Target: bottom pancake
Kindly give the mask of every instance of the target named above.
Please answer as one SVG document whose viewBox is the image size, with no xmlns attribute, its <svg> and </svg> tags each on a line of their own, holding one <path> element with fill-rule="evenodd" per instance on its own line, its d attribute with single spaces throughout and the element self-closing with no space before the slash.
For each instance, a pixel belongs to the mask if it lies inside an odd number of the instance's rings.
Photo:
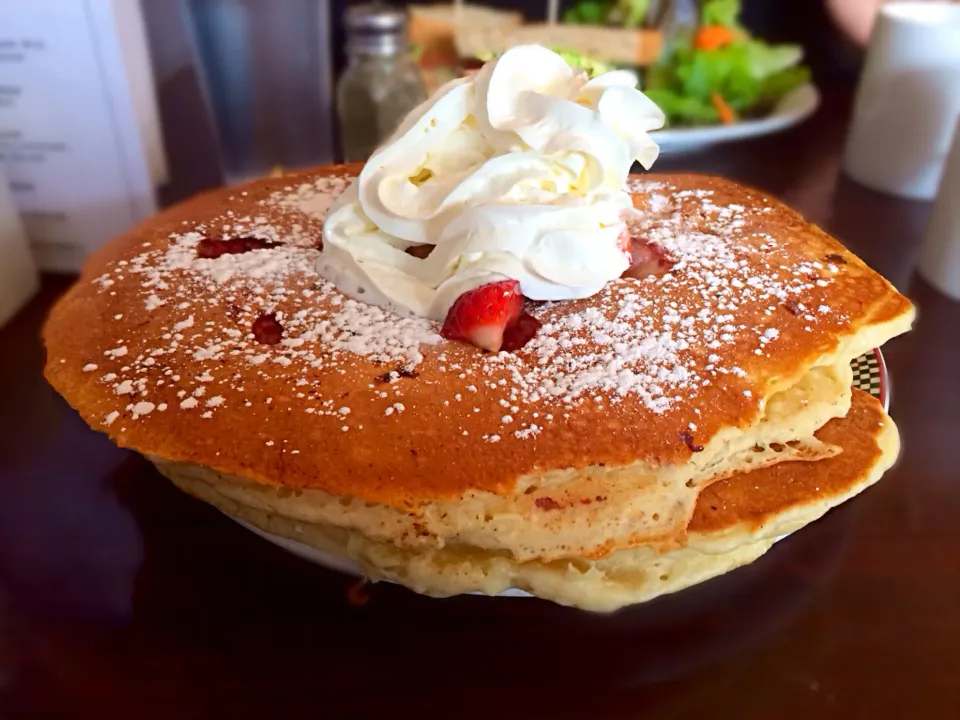
<svg viewBox="0 0 960 720">
<path fill-rule="evenodd" d="M 846 362 L 811 368 L 798 381 L 768 398 L 760 421 L 746 429 L 724 428 L 684 464 L 654 466 L 641 461 L 619 466 L 564 467 L 517 477 L 513 490 L 505 494 L 469 490 L 456 498 L 439 498 L 432 502 L 397 508 L 349 495 L 334 495 L 316 488 L 292 488 L 281 484 L 269 484 L 238 475 L 227 475 L 196 464 L 178 464 L 172 459 L 151 455 L 147 457 L 162 469 L 173 464 L 181 485 L 193 480 L 214 485 L 222 500 L 306 525 L 334 526 L 358 533 L 367 539 L 421 553 L 457 545 L 496 555 L 502 554 L 521 562 L 606 557 L 615 551 L 658 543 L 662 551 L 683 547 L 699 491 L 710 484 L 736 474 L 783 462 L 822 459 L 840 453 L 840 448 L 815 438 L 816 431 L 832 419 L 847 415 L 851 401 L 852 369 Z M 338 473 L 335 465 L 320 472 Z"/>
<path fill-rule="evenodd" d="M 426 550 L 414 550 L 371 539 L 357 532 L 324 524 L 294 520 L 238 503 L 218 492 L 217 484 L 200 479 L 194 466 L 157 460 L 158 468 L 183 490 L 261 529 L 349 559 L 362 567 L 371 579 L 396 581 L 426 595 L 444 596 L 477 591 L 494 595 L 514 586 L 558 603 L 596 611 L 610 611 L 685 588 L 755 560 L 781 535 L 799 529 L 877 481 L 898 455 L 899 440 L 895 425 L 871 396 L 856 390 L 848 416 L 831 421 L 817 432 L 819 440 L 842 448 L 842 454 L 814 462 L 787 462 L 734 476 L 713 484 L 701 492 L 688 531 L 687 546 L 664 553 L 649 545 L 617 551 L 604 558 L 518 562 L 507 553 L 454 544 Z"/>
</svg>

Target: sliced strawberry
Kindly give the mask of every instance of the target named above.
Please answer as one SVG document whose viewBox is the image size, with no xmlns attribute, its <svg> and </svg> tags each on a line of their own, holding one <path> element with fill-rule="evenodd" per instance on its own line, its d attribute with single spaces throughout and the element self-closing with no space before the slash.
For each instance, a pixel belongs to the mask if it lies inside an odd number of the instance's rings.
<svg viewBox="0 0 960 720">
<path fill-rule="evenodd" d="M 646 243 L 640 240 L 633 240 L 631 250 L 631 266 L 620 276 L 624 278 L 642 279 L 652 276 L 659 277 L 671 271 L 675 262 L 666 255 L 661 246 L 651 243 Z"/>
<path fill-rule="evenodd" d="M 225 239 L 204 238 L 197 244 L 197 257 L 205 259 L 215 259 L 227 254 L 241 254 L 256 250 L 273 248 L 278 244 L 261 238 L 249 237 L 237 237 Z"/>
<path fill-rule="evenodd" d="M 280 343 L 283 337 L 283 325 L 278 321 L 275 313 L 267 313 L 259 316 L 252 325 L 252 331 L 257 341 L 263 344 L 274 345 Z"/>
<path fill-rule="evenodd" d="M 500 349 L 509 352 L 514 352 L 525 346 L 537 333 L 543 324 L 537 318 L 523 311 L 514 324 L 505 329 L 503 336 L 503 342 Z"/>
<path fill-rule="evenodd" d="M 625 228 L 618 238 L 618 246 L 630 260 L 631 255 L 632 241 L 629 229 Z"/>
<path fill-rule="evenodd" d="M 461 295 L 450 308 L 441 330 L 441 335 L 449 339 L 462 339 L 470 342 L 479 348 L 493 352 L 499 351 L 503 343 L 505 330 L 516 322 L 522 310 L 523 300 L 518 281 L 508 280 L 480 286 Z"/>
<path fill-rule="evenodd" d="M 425 244 L 423 245 L 414 245 L 405 249 L 406 253 L 414 257 L 421 259 L 427 258 L 435 248 L 435 245 Z"/>
</svg>

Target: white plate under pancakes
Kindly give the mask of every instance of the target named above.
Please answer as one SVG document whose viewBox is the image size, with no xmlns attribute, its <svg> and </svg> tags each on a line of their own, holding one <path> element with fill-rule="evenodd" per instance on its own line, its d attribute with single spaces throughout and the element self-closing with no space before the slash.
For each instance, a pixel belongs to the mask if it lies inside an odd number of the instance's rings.
<svg viewBox="0 0 960 720">
<path fill-rule="evenodd" d="M 356 576 L 364 575 L 363 569 L 349 560 L 320 550 L 301 542 L 266 532 L 235 516 L 227 515 L 237 523 L 259 536 L 293 554 L 323 567 Z M 890 390 L 890 383 L 885 361 L 879 349 L 875 349 L 851 361 L 853 372 L 853 386 L 870 394 L 878 399 L 886 412 L 889 408 Z M 528 592 L 514 588 L 510 588 L 499 594 L 504 597 L 532 597 Z M 785 535 L 776 539 L 782 540 Z"/>
</svg>

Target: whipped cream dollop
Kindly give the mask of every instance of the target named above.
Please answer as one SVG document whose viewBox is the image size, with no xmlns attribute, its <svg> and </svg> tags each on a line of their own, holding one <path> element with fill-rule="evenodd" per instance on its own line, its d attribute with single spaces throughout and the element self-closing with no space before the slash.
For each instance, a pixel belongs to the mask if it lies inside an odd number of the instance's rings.
<svg viewBox="0 0 960 720">
<path fill-rule="evenodd" d="M 522 295 L 534 300 L 563 300 L 591 296 L 630 266 L 621 240 L 634 207 L 625 184 L 634 159 L 649 170 L 660 149 L 648 133 L 664 124 L 662 111 L 637 89 L 637 77 L 630 71 L 614 71 L 589 79 L 582 70 L 571 68 L 558 54 L 539 46 L 519 46 L 484 66 L 475 76 L 449 82 L 406 118 L 390 139 L 368 161 L 359 176 L 333 206 L 325 224 L 318 271 L 351 297 L 401 313 L 442 320 L 459 295 L 481 285 L 510 278 L 519 281 Z"/>
</svg>

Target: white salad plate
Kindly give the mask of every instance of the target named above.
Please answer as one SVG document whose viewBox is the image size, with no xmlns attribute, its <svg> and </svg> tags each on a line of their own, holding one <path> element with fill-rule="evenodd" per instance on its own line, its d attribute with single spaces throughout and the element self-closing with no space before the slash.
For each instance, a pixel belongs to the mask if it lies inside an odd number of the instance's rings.
<svg viewBox="0 0 960 720">
<path fill-rule="evenodd" d="M 670 128 L 654 132 L 652 136 L 660 146 L 661 154 L 676 154 L 690 152 L 717 144 L 749 139 L 779 132 L 799 124 L 815 112 L 820 103 L 820 95 L 816 87 L 808 83 L 787 94 L 770 114 L 763 118 L 746 120 L 729 125 L 716 125 L 697 127 Z"/>
</svg>

